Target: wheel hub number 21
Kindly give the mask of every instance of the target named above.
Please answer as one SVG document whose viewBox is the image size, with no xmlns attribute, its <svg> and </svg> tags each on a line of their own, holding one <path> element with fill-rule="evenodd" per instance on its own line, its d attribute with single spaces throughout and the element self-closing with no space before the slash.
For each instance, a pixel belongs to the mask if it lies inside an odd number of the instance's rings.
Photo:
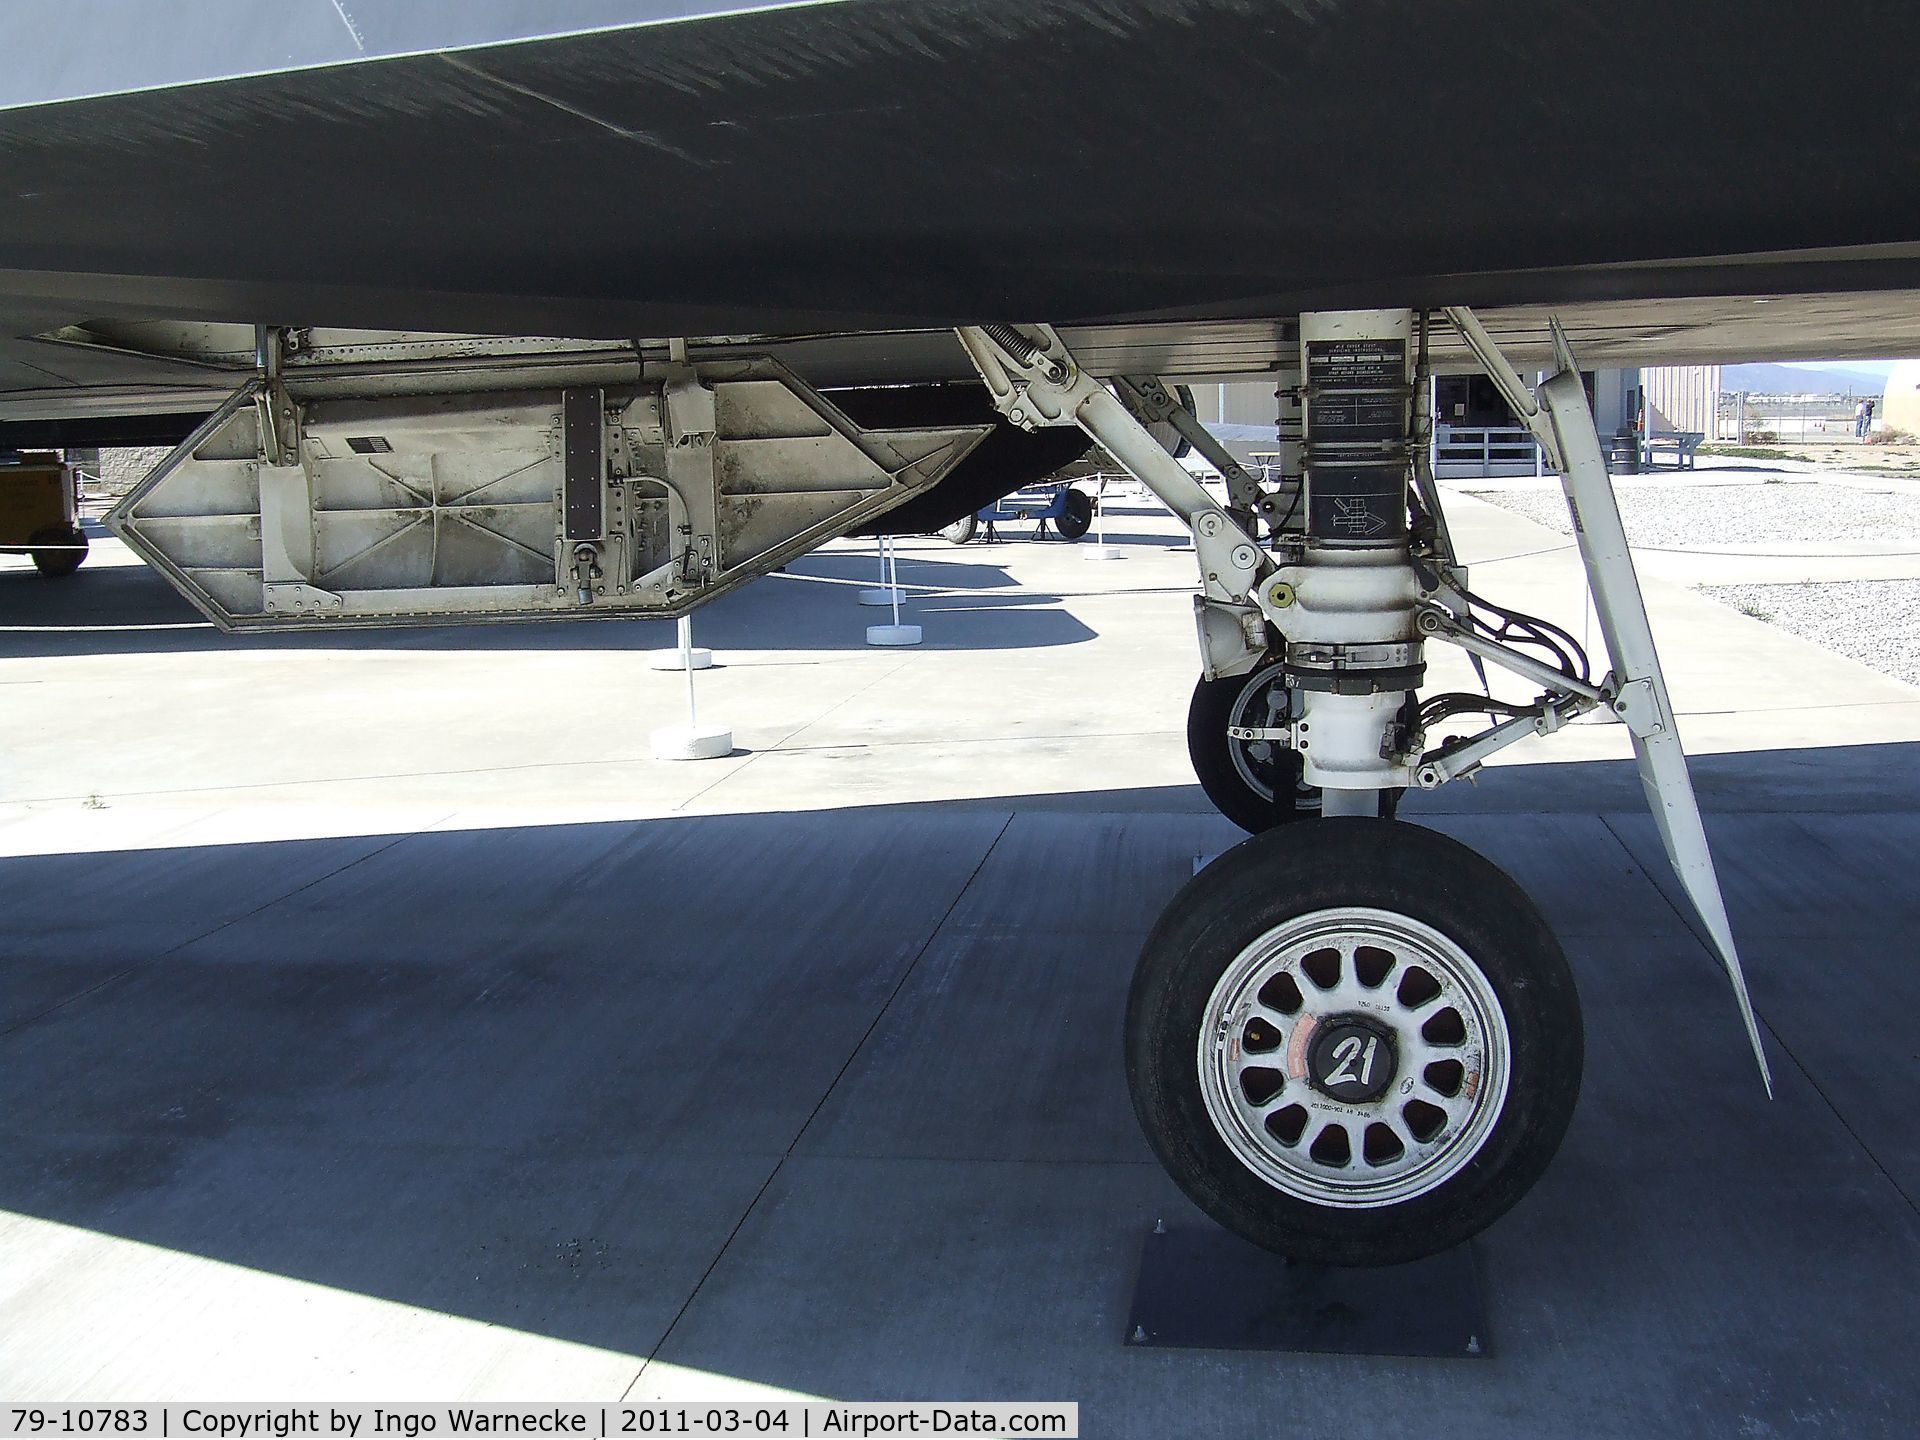
<svg viewBox="0 0 1920 1440">
<path fill-rule="evenodd" d="M 1483 1146 L 1506 1102 L 1511 1046 L 1503 1009 L 1485 974 L 1457 944 L 1421 921 L 1382 910 L 1353 907 L 1302 914 L 1253 941 L 1226 969 L 1212 993 L 1197 1056 L 1203 1101 L 1218 1133 L 1241 1162 L 1278 1190 L 1315 1203 L 1341 1208 L 1369 1208 L 1401 1202 L 1425 1193 L 1459 1172 Z"/>
<path fill-rule="evenodd" d="M 1387 1026 L 1358 1015 L 1340 1015 L 1314 1027 L 1308 1051 L 1307 1071 L 1313 1087 L 1331 1098 L 1354 1105 L 1378 1100 L 1390 1088 L 1398 1067 L 1393 1033 Z"/>
</svg>

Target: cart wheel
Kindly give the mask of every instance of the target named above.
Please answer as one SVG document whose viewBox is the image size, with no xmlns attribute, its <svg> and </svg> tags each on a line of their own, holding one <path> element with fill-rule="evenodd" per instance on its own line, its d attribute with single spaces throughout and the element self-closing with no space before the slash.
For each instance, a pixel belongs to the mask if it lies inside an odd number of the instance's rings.
<svg viewBox="0 0 1920 1440">
<path fill-rule="evenodd" d="M 1584 1040 L 1574 980 L 1545 920 L 1513 881 L 1483 857 L 1441 834 L 1406 824 L 1344 816 L 1247 839 L 1185 886 L 1158 921 L 1135 970 L 1125 1026 L 1127 1072 L 1134 1106 L 1152 1148 L 1188 1197 L 1224 1227 L 1278 1254 L 1334 1266 L 1409 1262 L 1459 1244 L 1492 1223 L 1531 1188 L 1558 1149 L 1578 1099 Z"/>
<path fill-rule="evenodd" d="M 1057 532 L 1068 541 L 1076 541 L 1086 535 L 1091 527 L 1094 516 L 1094 500 L 1084 492 L 1073 488 L 1068 488 L 1061 497 L 1062 511 L 1052 522 Z"/>
<path fill-rule="evenodd" d="M 89 540 L 78 526 L 59 525 L 46 527 L 32 533 L 28 538 L 28 546 L 34 564 L 42 576 L 48 578 L 63 578 L 72 574 L 81 566 L 88 552 Z"/>
<path fill-rule="evenodd" d="M 1199 680 L 1190 701 L 1186 737 L 1193 769 L 1209 799 L 1224 816 L 1252 834 L 1304 818 L 1317 818 L 1321 810 L 1321 790 L 1302 781 L 1303 762 L 1297 751 L 1277 741 L 1240 741 L 1229 738 L 1229 727 L 1277 728 L 1289 722 L 1291 693 L 1284 684 L 1284 665 L 1275 661 L 1246 675 Z"/>
<path fill-rule="evenodd" d="M 969 543 L 974 537 L 978 528 L 977 514 L 969 513 L 941 529 L 938 533 L 955 546 Z"/>
</svg>

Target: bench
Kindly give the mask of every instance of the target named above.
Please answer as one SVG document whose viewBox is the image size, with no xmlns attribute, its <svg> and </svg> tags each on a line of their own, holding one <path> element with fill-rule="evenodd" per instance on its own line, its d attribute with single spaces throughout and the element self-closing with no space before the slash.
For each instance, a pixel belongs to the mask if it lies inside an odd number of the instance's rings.
<svg viewBox="0 0 1920 1440">
<path fill-rule="evenodd" d="M 1660 463 L 1661 456 L 1671 455 L 1676 469 L 1695 469 L 1695 453 L 1706 437 L 1702 432 L 1677 432 L 1672 434 L 1654 434 L 1646 440 L 1647 463 L 1650 468 Z"/>
</svg>

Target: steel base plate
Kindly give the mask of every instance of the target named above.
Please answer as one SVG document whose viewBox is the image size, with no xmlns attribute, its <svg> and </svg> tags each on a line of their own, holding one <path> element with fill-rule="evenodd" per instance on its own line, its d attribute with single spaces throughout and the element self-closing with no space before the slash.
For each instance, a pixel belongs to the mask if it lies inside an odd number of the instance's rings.
<svg viewBox="0 0 1920 1440">
<path fill-rule="evenodd" d="M 723 758 L 731 754 L 733 749 L 731 730 L 726 728 L 674 726 L 653 730 L 650 737 L 652 753 L 655 759 L 679 761 Z"/>
<path fill-rule="evenodd" d="M 688 668 L 699 670 L 711 668 L 714 664 L 712 650 L 702 647 L 693 647 L 690 651 L 690 666 L 683 660 L 683 652 L 677 649 L 650 651 L 647 655 L 647 662 L 650 669 L 658 671 L 680 671 Z"/>
<path fill-rule="evenodd" d="M 1125 1334 L 1126 1344 L 1144 1347 L 1261 1350 L 1284 1352 L 1483 1358 L 1490 1350 L 1486 1320 L 1471 1244 L 1410 1264 L 1370 1269 L 1340 1269 L 1287 1261 L 1219 1229 L 1157 1230 L 1146 1237 Z"/>
</svg>

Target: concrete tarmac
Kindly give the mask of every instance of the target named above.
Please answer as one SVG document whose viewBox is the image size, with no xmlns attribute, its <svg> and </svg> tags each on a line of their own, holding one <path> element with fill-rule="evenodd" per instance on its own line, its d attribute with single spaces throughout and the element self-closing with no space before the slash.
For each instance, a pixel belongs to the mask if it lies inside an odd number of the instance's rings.
<svg viewBox="0 0 1920 1440">
<path fill-rule="evenodd" d="M 1648 589 L 1775 1070 L 1777 1099 L 1764 1099 L 1725 983 L 1685 917 L 1616 725 L 1575 726 L 1403 811 L 1481 848 L 1542 904 L 1574 962 L 1588 1019 L 1587 1086 L 1565 1149 L 1538 1189 L 1475 1244 L 1492 1328 L 1488 1359 L 1456 1361 L 1132 1349 L 1121 1344 L 1137 1251 L 1152 1222 L 1204 1224 L 1150 1158 L 1128 1107 L 1118 1038 L 1128 976 L 1148 927 L 1197 864 L 1238 838 L 1192 784 L 1181 733 L 1192 677 L 1191 566 L 1163 515 L 1124 501 L 1107 518 L 1126 561 L 1087 564 L 1062 542 L 902 543 L 901 574 L 925 647 L 870 652 L 854 591 L 874 581 L 871 545 L 837 544 L 697 615 L 702 716 L 734 727 L 736 755 L 691 765 L 649 759 L 648 730 L 679 719 L 681 677 L 645 668 L 672 628 L 638 621 L 227 639 L 106 542 L 71 581 L 0 570 L 0 894 L 8 937 L 0 999 L 0 1395 L 17 1400 L 841 1397 L 1078 1399 L 1085 1434 L 1911 1435 L 1920 1425 L 1912 1336 L 1920 1266 L 1916 926 L 1920 926 L 1920 692 L 1716 604 L 1648 565 Z M 1579 578 L 1563 536 L 1463 496 L 1453 517 L 1479 591 L 1581 630 Z"/>
</svg>

